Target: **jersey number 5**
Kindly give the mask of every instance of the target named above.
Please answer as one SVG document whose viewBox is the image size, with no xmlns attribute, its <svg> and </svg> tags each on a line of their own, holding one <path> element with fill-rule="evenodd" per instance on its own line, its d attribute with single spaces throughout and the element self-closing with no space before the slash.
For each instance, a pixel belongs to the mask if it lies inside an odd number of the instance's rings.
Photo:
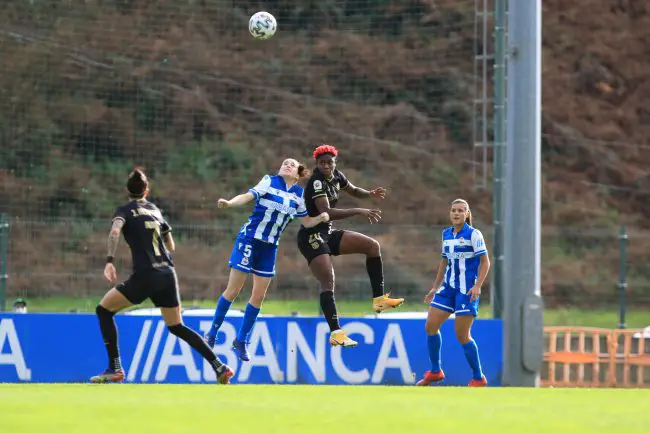
<svg viewBox="0 0 650 433">
<path fill-rule="evenodd" d="M 239 248 L 242 253 L 244 257 L 242 259 L 240 263 L 245 266 L 247 266 L 249 262 L 250 257 L 252 253 L 252 246 L 249 244 L 243 245 L 245 244 L 239 243 Z"/>
<path fill-rule="evenodd" d="M 160 224 L 156 221 L 145 221 L 145 228 L 149 230 L 153 230 L 152 243 L 154 254 L 157 257 L 161 256 L 160 249 Z"/>
</svg>

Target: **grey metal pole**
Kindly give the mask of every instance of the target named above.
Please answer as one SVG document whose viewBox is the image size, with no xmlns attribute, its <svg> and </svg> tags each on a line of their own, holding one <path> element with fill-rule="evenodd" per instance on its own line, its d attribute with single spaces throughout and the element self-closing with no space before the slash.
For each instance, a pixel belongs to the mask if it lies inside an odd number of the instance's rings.
<svg viewBox="0 0 650 433">
<path fill-rule="evenodd" d="M 504 361 L 503 382 L 504 386 L 538 386 L 540 369 L 543 356 L 543 306 L 540 294 L 541 220 L 541 0 L 509 1 L 508 18 L 508 40 L 507 133 L 505 223 L 504 307 L 503 311 L 504 329 Z"/>
<path fill-rule="evenodd" d="M 492 260 L 493 264 L 491 298 L 493 317 L 497 319 L 502 318 L 503 300 L 504 244 L 504 219 L 505 209 L 503 201 L 505 196 L 505 190 L 506 186 L 504 177 L 505 173 L 506 145 L 506 69 L 507 65 L 506 28 L 507 19 L 506 12 L 507 0 L 495 0 L 495 25 L 494 29 L 495 47 L 494 76 L 494 126 L 493 191 L 493 217 L 494 231 Z"/>
<path fill-rule="evenodd" d="M 3 213 L 0 216 L 0 311 L 6 310 L 6 300 L 8 276 L 8 247 L 9 225 L 9 216 Z"/>
<path fill-rule="evenodd" d="M 627 263 L 626 252 L 628 239 L 628 235 L 625 226 L 621 226 L 619 236 L 619 246 L 620 244 L 619 252 L 619 329 L 626 329 L 626 322 L 625 318 L 626 314 L 626 292 L 627 288 L 626 271 L 626 261 Z"/>
</svg>

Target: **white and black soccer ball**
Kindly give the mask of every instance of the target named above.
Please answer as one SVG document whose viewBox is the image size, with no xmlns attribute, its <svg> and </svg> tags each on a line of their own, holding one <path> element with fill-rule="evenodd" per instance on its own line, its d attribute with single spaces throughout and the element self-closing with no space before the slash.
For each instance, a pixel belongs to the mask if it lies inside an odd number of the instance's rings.
<svg viewBox="0 0 650 433">
<path fill-rule="evenodd" d="M 249 31 L 254 38 L 264 40 L 271 38 L 276 33 L 277 27 L 277 23 L 275 17 L 271 14 L 264 11 L 260 11 L 251 16 L 249 23 Z"/>
</svg>

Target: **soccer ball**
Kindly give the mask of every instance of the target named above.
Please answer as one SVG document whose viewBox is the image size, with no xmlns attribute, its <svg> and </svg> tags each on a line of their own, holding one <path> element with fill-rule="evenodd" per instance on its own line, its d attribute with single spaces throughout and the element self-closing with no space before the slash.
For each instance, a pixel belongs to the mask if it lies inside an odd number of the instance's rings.
<svg viewBox="0 0 650 433">
<path fill-rule="evenodd" d="M 264 40 L 271 38 L 275 33 L 277 29 L 277 25 L 275 17 L 267 12 L 261 11 L 254 14 L 249 21 L 249 31 L 254 38 Z"/>
</svg>

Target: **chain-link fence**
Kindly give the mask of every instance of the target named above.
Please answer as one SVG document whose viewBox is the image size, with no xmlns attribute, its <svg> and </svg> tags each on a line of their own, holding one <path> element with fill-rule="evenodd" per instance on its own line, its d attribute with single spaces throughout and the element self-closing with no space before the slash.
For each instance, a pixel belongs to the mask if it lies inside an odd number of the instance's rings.
<svg viewBox="0 0 650 433">
<path fill-rule="evenodd" d="M 101 277 L 108 223 L 114 208 L 124 200 L 124 178 L 134 165 L 144 165 L 153 181 L 152 200 L 161 206 L 174 227 L 179 246 L 176 256 L 185 298 L 211 298 L 225 284 L 227 259 L 236 230 L 246 217 L 246 211 L 216 211 L 215 200 L 245 191 L 264 174 L 275 171 L 285 156 L 307 161 L 315 145 L 328 142 L 341 148 L 340 167 L 354 184 L 365 187 L 388 186 L 392 192 L 383 204 L 384 222 L 378 226 L 358 226 L 355 220 L 339 224 L 377 237 L 382 244 L 388 286 L 416 302 L 430 285 L 438 258 L 439 226 L 447 223 L 447 203 L 459 196 L 469 199 L 477 224 L 491 243 L 491 199 L 488 187 L 491 171 L 492 0 L 421 0 L 402 2 L 347 0 L 313 2 L 278 0 L 264 2 L 221 0 L 191 1 L 184 0 L 71 2 L 58 0 L 6 1 L 0 5 L 0 209 L 10 221 L 6 258 L 8 296 L 97 296 L 107 288 Z M 642 125 L 645 88 L 625 71 L 636 71 L 632 63 L 615 72 L 596 50 L 578 59 L 549 55 L 545 87 L 543 126 L 543 291 L 547 306 L 614 307 L 618 306 L 620 224 L 627 224 L 630 238 L 626 258 L 628 305 L 649 305 L 647 200 L 649 188 L 643 165 L 650 148 L 642 144 L 648 132 Z M 311 297 L 316 285 L 295 247 L 296 222 L 283 237 L 272 297 Z M 369 292 L 363 259 L 335 259 L 340 297 L 358 298 Z M 262 8 L 276 15 L 279 32 L 269 41 L 256 41 L 247 33 L 248 16 Z M 626 33 L 618 38 L 602 38 L 623 51 L 640 42 Z M 122 244 L 118 266 L 123 277 L 129 270 L 128 250 Z M 566 25 L 555 12 L 543 21 L 552 29 Z M 544 34 L 550 45 L 565 32 L 552 30 Z M 578 75 L 563 67 L 576 60 Z M 340 206 L 360 206 L 356 201 L 344 199 Z M 601 109 L 603 103 L 615 104 L 619 109 Z M 576 89 L 565 87 L 578 77 Z"/>
<path fill-rule="evenodd" d="M 646 259 L 650 246 L 650 232 L 628 230 L 623 237 L 619 229 L 595 230 L 545 227 L 543 231 L 543 256 L 542 281 L 544 301 L 548 307 L 619 308 L 621 282 L 625 283 L 626 306 L 635 307 L 650 305 L 650 262 Z M 100 296 L 108 287 L 102 276 L 109 221 L 49 220 L 32 221 L 15 218 L 10 222 L 9 253 L 9 296 L 45 297 L 54 295 L 68 297 Z M 378 239 L 382 245 L 387 286 L 416 304 L 431 286 L 439 259 L 441 226 L 373 225 L 353 225 L 340 223 L 339 227 L 363 232 Z M 216 292 L 225 288 L 229 271 L 226 265 L 239 224 L 177 224 L 174 229 L 178 247 L 174 257 L 177 264 L 184 299 L 213 299 Z M 290 225 L 280 245 L 276 277 L 271 288 L 271 297 L 277 299 L 311 299 L 317 292 L 317 283 L 297 249 L 295 240 L 298 223 Z M 363 256 L 335 257 L 338 297 L 342 299 L 366 299 L 371 293 Z M 124 278 L 130 270 L 130 258 L 128 249 L 124 243 L 119 250 L 118 269 Z M 484 231 L 487 243 L 491 248 L 491 228 L 477 225 Z M 485 302 L 489 299 L 490 283 L 485 286 Z M 621 258 L 625 272 L 621 274 Z"/>
</svg>

